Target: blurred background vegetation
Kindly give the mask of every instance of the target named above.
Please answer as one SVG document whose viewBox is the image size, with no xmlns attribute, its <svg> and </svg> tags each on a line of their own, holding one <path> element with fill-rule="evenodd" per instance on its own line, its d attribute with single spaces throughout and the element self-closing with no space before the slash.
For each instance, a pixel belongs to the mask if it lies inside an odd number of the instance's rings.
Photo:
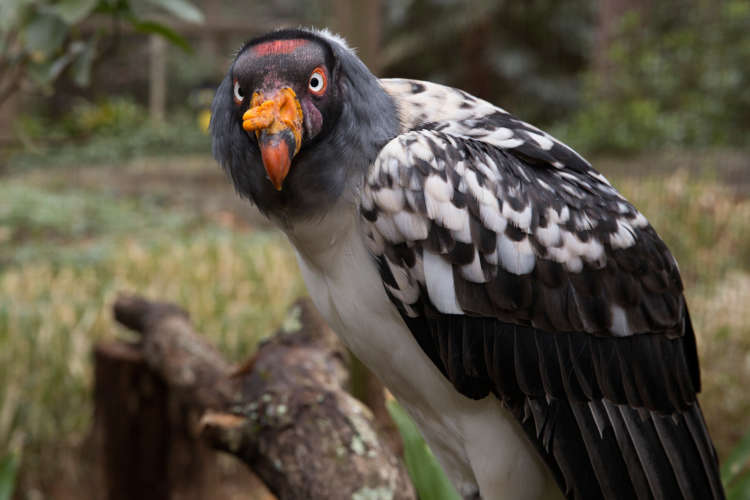
<svg viewBox="0 0 750 500">
<path fill-rule="evenodd" d="M 190 311 L 199 329 L 209 335 L 232 359 L 241 360 L 283 320 L 286 306 L 304 290 L 288 243 L 236 196 L 211 158 L 206 126 L 208 104 L 234 52 L 246 39 L 277 27 L 304 25 L 328 26 L 346 36 L 377 75 L 426 79 L 464 88 L 557 135 L 589 158 L 648 217 L 676 255 L 684 277 L 702 359 L 704 387 L 701 401 L 721 458 L 732 498 L 750 498 L 748 467 L 750 439 L 741 439 L 750 427 L 750 173 L 747 139 L 750 125 L 750 0 L 567 0 L 494 1 L 424 0 L 280 0 L 246 3 L 215 0 L 2 0 L 0 7 L 0 498 L 79 498 L 90 477 L 86 445 L 91 417 L 91 347 L 99 339 L 126 334 L 114 325 L 108 308 L 120 289 L 177 302 Z M 431 469 L 414 472 L 416 445 L 406 450 L 411 472 L 433 484 Z M 415 439 L 403 415 L 395 411 L 410 444 Z"/>
</svg>

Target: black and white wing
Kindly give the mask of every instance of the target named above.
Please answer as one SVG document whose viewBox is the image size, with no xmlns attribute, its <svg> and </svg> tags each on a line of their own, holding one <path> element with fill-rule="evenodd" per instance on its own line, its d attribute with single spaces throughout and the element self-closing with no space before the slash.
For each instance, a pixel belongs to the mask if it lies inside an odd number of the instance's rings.
<svg viewBox="0 0 750 500">
<path fill-rule="evenodd" d="M 383 82 L 398 103 L 405 131 L 386 145 L 371 168 L 362 193 L 361 212 L 369 246 L 377 258 L 384 286 L 422 349 L 460 392 L 474 399 L 494 393 L 516 417 L 570 499 L 631 498 L 694 499 L 723 498 L 715 454 L 696 397 L 700 382 L 695 340 L 675 260 L 646 219 L 579 155 L 541 130 L 461 91 L 422 82 L 402 80 Z"/>
</svg>

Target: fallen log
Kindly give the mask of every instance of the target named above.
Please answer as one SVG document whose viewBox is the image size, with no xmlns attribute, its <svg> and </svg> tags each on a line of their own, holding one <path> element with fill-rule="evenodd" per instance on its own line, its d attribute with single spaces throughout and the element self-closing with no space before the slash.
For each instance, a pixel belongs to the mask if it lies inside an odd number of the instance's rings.
<svg viewBox="0 0 750 500">
<path fill-rule="evenodd" d="M 115 303 L 114 310 L 117 321 L 140 334 L 140 342 L 119 348 L 101 347 L 97 350 L 97 376 L 102 362 L 111 370 L 110 354 L 125 356 L 123 368 L 133 370 L 132 356 L 140 357 L 156 379 L 154 397 L 163 397 L 159 391 L 166 391 L 179 407 L 189 408 L 195 416 L 192 433 L 215 448 L 231 453 L 249 466 L 278 499 L 412 499 L 417 498 L 402 462 L 387 440 L 378 434 L 371 412 L 345 390 L 349 383 L 348 356 L 338 340 L 306 300 L 299 301 L 292 308 L 283 328 L 260 345 L 255 355 L 240 367 L 234 367 L 208 342 L 194 331 L 186 312 L 173 304 L 149 301 L 136 296 L 121 296 Z M 119 435 L 105 439 L 108 490 L 132 486 L 132 476 L 128 480 L 109 478 L 125 467 L 121 474 L 133 474 L 133 467 L 143 475 L 142 483 L 162 499 L 170 496 L 170 487 L 153 483 L 154 479 L 169 473 L 163 458 L 145 457 L 137 464 L 123 464 L 123 456 L 132 459 L 136 450 L 164 452 L 157 441 L 145 450 L 146 443 L 164 431 L 164 406 L 156 403 L 150 417 L 161 421 L 133 427 L 116 408 L 127 403 L 128 394 L 113 394 L 97 396 L 97 418 L 109 419 Z M 143 427 L 146 433 L 127 441 L 121 435 Z M 130 488 L 127 495 L 147 498 Z M 97 424 L 106 434 L 110 422 Z M 109 373 L 101 375 L 118 380 L 118 375 Z"/>
</svg>

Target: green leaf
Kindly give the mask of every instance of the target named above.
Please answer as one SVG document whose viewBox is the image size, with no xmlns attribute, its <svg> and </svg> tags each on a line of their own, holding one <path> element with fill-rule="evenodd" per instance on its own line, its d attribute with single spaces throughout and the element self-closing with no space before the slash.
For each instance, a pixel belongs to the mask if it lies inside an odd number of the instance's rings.
<svg viewBox="0 0 750 500">
<path fill-rule="evenodd" d="M 32 0 L 2 0 L 0 3 L 0 32 L 5 32 L 13 30 L 17 28 L 26 11 L 32 6 L 33 2 Z"/>
<path fill-rule="evenodd" d="M 74 54 L 70 52 L 67 52 L 56 59 L 51 61 L 45 83 L 49 82 L 50 83 L 57 79 L 74 58 Z"/>
<path fill-rule="evenodd" d="M 200 9 L 199 9 L 186 0 L 149 0 L 150 3 L 163 9 L 180 19 L 187 22 L 198 23 L 202 23 L 204 19 L 204 16 Z"/>
<path fill-rule="evenodd" d="M 729 456 L 724 462 L 721 468 L 721 478 L 725 486 L 729 486 L 733 482 L 739 477 L 745 475 L 744 482 L 750 475 L 750 432 L 748 432 L 732 450 Z"/>
<path fill-rule="evenodd" d="M 31 62 L 29 63 L 27 71 L 30 79 L 45 92 L 50 92 L 51 88 L 50 85 L 54 79 L 52 75 L 61 70 L 61 61 L 68 57 L 67 54 L 57 59 L 51 61 Z"/>
<path fill-rule="evenodd" d="M 66 52 L 56 58 L 39 62 L 33 62 L 29 67 L 29 76 L 39 85 L 43 87 L 48 87 L 53 82 L 73 63 L 74 65 L 80 61 L 80 64 L 85 65 L 88 58 L 88 68 L 84 67 L 74 68 L 74 70 L 79 72 L 90 71 L 91 61 L 93 58 L 93 40 L 88 42 L 76 41 L 71 43 L 68 47 Z M 84 75 L 77 75 L 75 72 L 73 76 L 75 82 L 80 85 L 84 85 L 88 83 L 88 74 L 85 75 L 86 79 L 83 84 L 79 84 L 79 79 L 84 77 Z"/>
<path fill-rule="evenodd" d="M 418 494 L 419 498 L 434 500 L 461 500 L 453 485 L 448 479 L 415 425 L 404 410 L 397 402 L 392 400 L 388 402 L 387 406 L 390 414 L 397 426 L 404 442 L 404 456 L 407 469 Z"/>
<path fill-rule="evenodd" d="M 92 13 L 97 6 L 99 0 L 63 0 L 52 6 L 50 10 L 68 24 L 71 25 L 76 24 Z"/>
<path fill-rule="evenodd" d="M 192 49 L 189 43 L 186 39 L 170 28 L 162 24 L 151 21 L 141 21 L 130 19 L 134 29 L 139 32 L 149 34 L 156 34 L 163 37 L 186 52 L 192 53 Z"/>
<path fill-rule="evenodd" d="M 18 456 L 11 452 L 8 453 L 0 459 L 0 500 L 10 500 L 13 494 L 19 463 Z"/>
<path fill-rule="evenodd" d="M 75 42 L 81 44 L 81 50 L 77 52 L 76 56 L 71 66 L 70 73 L 74 83 L 80 87 L 87 87 L 90 83 L 91 70 L 96 50 L 96 39 L 92 38 L 86 42 Z"/>
<path fill-rule="evenodd" d="M 53 54 L 60 49 L 68 33 L 68 26 L 58 16 L 46 13 L 37 13 L 26 26 L 23 34 L 25 42 L 25 48 L 30 55 L 31 59 L 39 62 L 48 59 Z"/>
</svg>

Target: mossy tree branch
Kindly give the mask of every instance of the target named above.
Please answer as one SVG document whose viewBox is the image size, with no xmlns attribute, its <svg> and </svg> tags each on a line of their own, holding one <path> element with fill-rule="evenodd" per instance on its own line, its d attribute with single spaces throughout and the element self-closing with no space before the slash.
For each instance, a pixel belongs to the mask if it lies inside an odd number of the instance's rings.
<svg viewBox="0 0 750 500">
<path fill-rule="evenodd" d="M 152 302 L 138 297 L 124 296 L 118 299 L 114 307 L 116 320 L 142 335 L 137 347 L 148 367 L 164 380 L 169 391 L 185 404 L 203 413 L 196 431 L 213 446 L 237 456 L 250 467 L 279 499 L 340 499 L 373 498 L 412 499 L 416 496 L 400 458 L 376 431 L 371 411 L 345 391 L 349 377 L 346 352 L 306 299 L 295 303 L 283 328 L 261 345 L 253 358 L 238 368 L 234 368 L 203 338 L 194 331 L 186 312 L 171 304 Z"/>
</svg>

